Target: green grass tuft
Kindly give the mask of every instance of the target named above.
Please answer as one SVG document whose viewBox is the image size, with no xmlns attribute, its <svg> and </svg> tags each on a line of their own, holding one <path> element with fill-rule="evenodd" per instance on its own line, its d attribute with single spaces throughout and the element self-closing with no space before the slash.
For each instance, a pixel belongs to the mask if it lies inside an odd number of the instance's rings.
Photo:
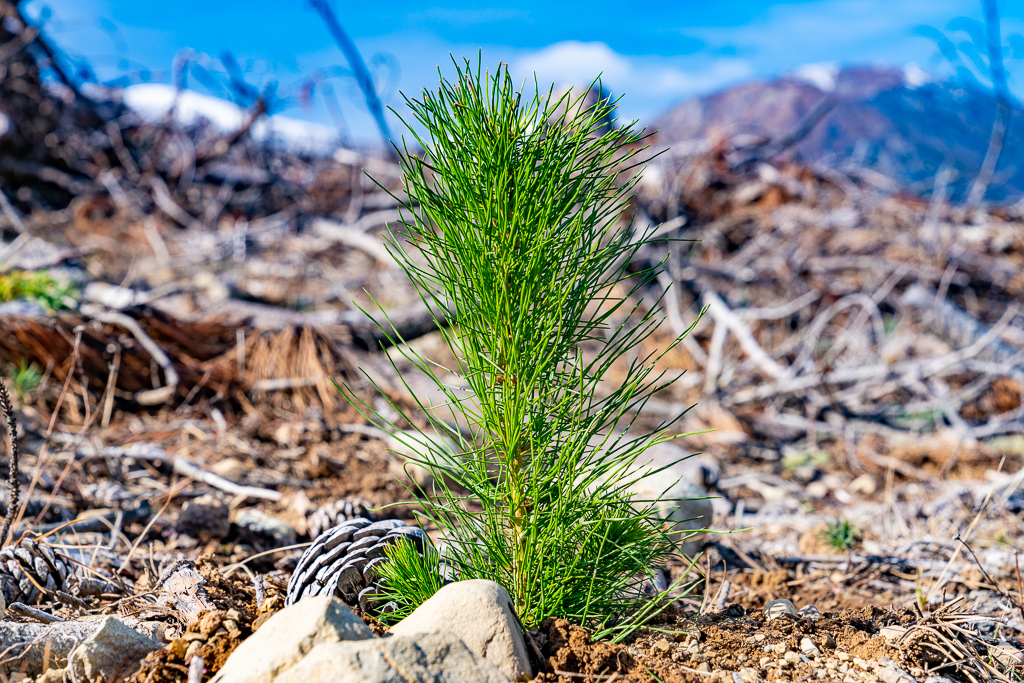
<svg viewBox="0 0 1024 683">
<path fill-rule="evenodd" d="M 46 271 L 13 271 L 0 275 L 0 302 L 8 302 L 18 300 L 26 300 L 37 304 L 49 312 L 67 308 L 66 300 L 77 295 L 77 288 L 71 284 L 58 282 Z"/>
<path fill-rule="evenodd" d="M 16 397 L 19 402 L 23 402 L 24 398 L 41 385 L 43 375 L 36 363 L 27 363 L 23 358 L 16 367 L 13 364 L 8 367 L 8 376 L 11 380 L 11 388 Z"/>
<path fill-rule="evenodd" d="M 833 549 L 839 552 L 850 552 L 860 544 L 861 536 L 861 531 L 856 527 L 847 518 L 838 518 L 828 523 L 827 527 L 820 532 L 820 538 Z"/>
</svg>

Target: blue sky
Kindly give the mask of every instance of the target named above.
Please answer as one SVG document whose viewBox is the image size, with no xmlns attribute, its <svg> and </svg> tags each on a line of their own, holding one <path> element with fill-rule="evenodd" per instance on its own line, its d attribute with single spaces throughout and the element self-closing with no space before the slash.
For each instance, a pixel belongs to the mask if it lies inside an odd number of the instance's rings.
<svg viewBox="0 0 1024 683">
<path fill-rule="evenodd" d="M 777 3 L 731 0 L 628 3 L 525 1 L 513 7 L 464 2 L 441 4 L 405 1 L 346 3 L 333 1 L 339 19 L 368 61 L 381 65 L 376 69 L 387 102 L 401 108 L 396 89 L 412 94 L 435 83 L 438 64 L 451 73 L 449 54 L 474 57 L 482 49 L 485 65 L 506 61 L 519 79 L 534 71 L 542 82 L 589 82 L 600 70 L 610 91 L 625 95 L 620 106 L 621 116 L 649 121 L 678 101 L 749 80 L 793 72 L 808 64 L 917 66 L 935 73 L 949 71 L 931 40 L 918 34 L 919 25 L 943 28 L 956 17 L 982 18 L 978 0 L 811 0 Z M 309 2 L 272 0 L 179 0 L 171 4 L 138 0 L 28 0 L 28 14 L 41 19 L 49 35 L 74 60 L 88 60 L 102 80 L 124 76 L 170 82 L 174 58 L 187 48 L 217 71 L 221 54 L 229 50 L 237 59 L 249 83 L 262 88 L 274 82 L 281 99 L 278 111 L 293 117 L 336 125 L 320 93 L 304 99 L 302 87 L 313 74 L 336 71 L 347 64 Z M 376 132 L 352 80 L 344 78 L 330 80 L 340 99 L 343 126 L 354 140 L 374 141 Z M 1024 1 L 1000 0 L 1004 34 L 1024 31 Z M 1014 91 L 1021 94 L 1024 71 L 1020 61 L 1011 65 Z"/>
</svg>

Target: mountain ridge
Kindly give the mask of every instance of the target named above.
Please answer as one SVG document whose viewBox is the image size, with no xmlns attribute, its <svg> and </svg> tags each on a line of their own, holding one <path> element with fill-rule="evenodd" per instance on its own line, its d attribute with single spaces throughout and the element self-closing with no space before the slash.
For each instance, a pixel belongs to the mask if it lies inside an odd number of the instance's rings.
<svg viewBox="0 0 1024 683">
<path fill-rule="evenodd" d="M 749 82 L 708 95 L 683 101 L 652 122 L 660 142 L 667 145 L 700 139 L 713 140 L 741 135 L 778 139 L 790 132 L 822 101 L 830 98 L 833 106 L 803 139 L 786 152 L 798 160 L 838 167 L 851 164 L 876 170 L 917 194 L 930 195 L 939 169 L 946 164 L 951 172 L 948 191 L 954 202 L 964 195 L 982 165 L 996 108 L 994 95 L 952 81 L 924 80 L 918 72 L 881 67 L 849 67 L 830 75 L 819 72 L 783 76 L 773 80 Z M 1000 160 L 985 199 L 991 202 L 1011 202 L 1024 198 L 1024 138 L 1019 125 L 1024 118 L 1024 109 L 1014 102 Z"/>
</svg>

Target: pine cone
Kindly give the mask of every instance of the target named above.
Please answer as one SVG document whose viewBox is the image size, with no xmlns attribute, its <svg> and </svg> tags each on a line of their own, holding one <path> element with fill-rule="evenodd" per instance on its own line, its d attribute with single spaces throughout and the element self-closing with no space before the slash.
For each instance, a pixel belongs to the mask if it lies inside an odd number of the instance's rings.
<svg viewBox="0 0 1024 683">
<path fill-rule="evenodd" d="M 71 562 L 66 558 L 57 554 L 48 546 L 26 538 L 17 545 L 10 545 L 0 549 L 0 581 L 5 599 L 8 605 L 14 602 L 21 602 L 28 605 L 38 604 L 51 593 L 60 590 L 65 590 L 65 583 L 71 574 Z"/>
<path fill-rule="evenodd" d="M 375 522 L 378 518 L 377 514 L 370 510 L 370 503 L 360 498 L 349 498 L 332 502 L 324 505 L 308 516 L 307 521 L 310 537 L 315 539 L 327 530 L 344 522 L 358 518 L 364 518 Z"/>
<path fill-rule="evenodd" d="M 50 500 L 48 496 L 37 496 L 33 495 L 26 502 L 23 498 L 19 504 L 23 508 L 22 519 L 27 522 L 33 521 L 42 514 L 43 516 L 39 521 L 43 523 L 50 523 L 72 519 L 75 515 L 68 502 L 61 499 L 54 499 Z M 0 493 L 0 517 L 6 516 L 8 495 L 6 491 Z M 19 511 L 15 509 L 15 517 Z"/>
<path fill-rule="evenodd" d="M 119 484 L 111 481 L 106 480 L 98 483 L 85 484 L 80 489 L 80 494 L 84 502 L 91 508 L 108 508 L 120 510 L 124 510 L 135 507 L 135 503 L 138 497 Z"/>
<path fill-rule="evenodd" d="M 389 519 L 373 522 L 365 518 L 357 518 L 345 522 L 320 535 L 304 552 L 288 584 L 286 605 L 291 605 L 305 598 L 323 595 L 337 597 L 347 604 L 372 615 L 390 611 L 390 603 L 381 606 L 372 597 L 382 589 L 378 570 L 388 559 L 384 556 L 385 548 L 403 538 L 413 541 L 421 552 L 425 550 L 428 540 L 425 533 L 418 527 L 411 527 L 399 520 Z"/>
</svg>

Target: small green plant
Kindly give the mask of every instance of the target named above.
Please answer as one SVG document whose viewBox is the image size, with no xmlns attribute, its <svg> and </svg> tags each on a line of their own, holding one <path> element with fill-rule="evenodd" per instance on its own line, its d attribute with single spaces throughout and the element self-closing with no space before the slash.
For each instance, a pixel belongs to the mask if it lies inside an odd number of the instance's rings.
<svg viewBox="0 0 1024 683">
<path fill-rule="evenodd" d="M 0 302 L 8 302 L 18 300 L 26 300 L 37 304 L 49 312 L 66 308 L 66 299 L 73 298 L 77 291 L 73 284 L 57 282 L 47 271 L 13 271 L 0 275 Z"/>
<path fill-rule="evenodd" d="M 377 599 L 383 603 L 392 602 L 395 610 L 383 616 L 387 621 L 393 622 L 401 620 L 441 588 L 444 571 L 438 551 L 429 545 L 421 555 L 413 543 L 402 540 L 386 548 L 385 553 L 390 561 L 381 565 L 379 571 L 383 579 L 381 592 L 377 594 Z"/>
<path fill-rule="evenodd" d="M 820 450 L 788 450 L 784 452 L 782 459 L 782 466 L 787 471 L 792 471 L 801 467 L 808 466 L 814 466 L 820 468 L 827 466 L 831 459 L 828 453 Z"/>
<path fill-rule="evenodd" d="M 845 518 L 837 518 L 829 523 L 820 533 L 821 539 L 830 547 L 838 552 L 844 552 L 849 553 L 860 544 L 861 532 L 852 522 Z"/>
<path fill-rule="evenodd" d="M 27 363 L 23 358 L 17 366 L 13 365 L 9 366 L 7 374 L 11 380 L 11 388 L 16 398 L 19 402 L 23 402 L 24 398 L 38 387 L 42 383 L 43 375 L 36 363 Z"/>
<path fill-rule="evenodd" d="M 636 234 L 628 228 L 628 200 L 637 181 L 645 135 L 625 126 L 601 132 L 616 103 L 604 100 L 585 108 L 582 97 L 543 95 L 534 82 L 532 95 L 517 89 L 503 64 L 492 76 L 466 61 L 453 83 L 442 78 L 440 89 L 406 101 L 418 125 L 409 127 L 424 153 L 401 155 L 405 180 L 401 229 L 386 234 L 387 245 L 422 298 L 451 324 L 441 332 L 458 365 L 441 369 L 405 344 L 397 347 L 416 368 L 431 378 L 445 398 L 443 409 L 419 402 L 430 423 L 404 445 L 417 454 L 411 460 L 434 475 L 430 492 L 413 490 L 427 524 L 438 527 L 446 545 L 444 556 L 460 579 L 488 578 L 505 586 L 526 626 L 556 615 L 622 636 L 664 602 L 639 600 L 646 581 L 677 549 L 651 500 L 633 500 L 630 487 L 653 472 L 637 463 L 647 447 L 670 439 L 671 420 L 638 437 L 625 433 L 650 396 L 672 382 L 653 369 L 660 355 L 642 356 L 636 349 L 661 323 L 658 301 L 646 309 L 635 302 L 663 264 L 635 272 L 628 268 L 636 252 L 651 242 L 651 232 Z M 408 552 L 397 551 L 385 571 L 406 607 L 415 607 L 430 591 L 414 584 L 428 566 Z M 399 426 L 344 387 L 338 388 L 376 424 L 397 433 Z M 463 379 L 468 391 L 454 389 L 440 378 L 447 371 Z M 614 364 L 622 366 L 615 382 L 602 383 Z M 398 406 L 391 406 L 408 424 L 418 424 Z M 457 444 L 451 454 L 433 434 Z M 384 331 L 397 337 L 392 325 L 382 324 Z"/>
</svg>

